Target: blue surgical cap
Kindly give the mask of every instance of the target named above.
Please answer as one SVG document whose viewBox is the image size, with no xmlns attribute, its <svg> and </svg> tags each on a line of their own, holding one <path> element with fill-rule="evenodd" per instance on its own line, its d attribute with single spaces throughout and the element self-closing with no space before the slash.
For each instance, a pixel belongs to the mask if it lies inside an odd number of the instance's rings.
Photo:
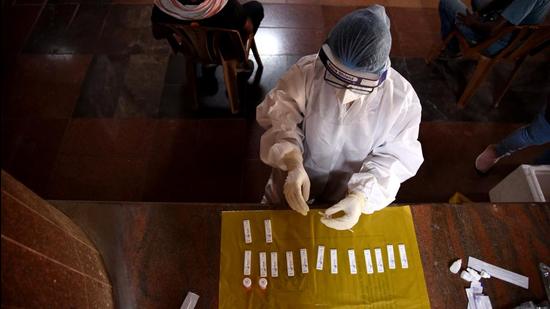
<svg viewBox="0 0 550 309">
<path fill-rule="evenodd" d="M 378 74 L 385 70 L 388 60 L 391 47 L 391 43 L 390 22 L 383 6 L 377 5 L 373 5 L 366 8 L 355 11 L 343 17 L 331 31 L 328 37 L 327 42 L 332 52 L 342 64 L 349 68 L 364 72 Z"/>
</svg>

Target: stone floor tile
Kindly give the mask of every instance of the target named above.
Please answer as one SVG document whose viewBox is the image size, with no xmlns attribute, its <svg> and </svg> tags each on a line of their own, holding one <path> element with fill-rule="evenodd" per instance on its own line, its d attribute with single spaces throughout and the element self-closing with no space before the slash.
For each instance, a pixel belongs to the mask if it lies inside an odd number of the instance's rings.
<svg viewBox="0 0 550 309">
<path fill-rule="evenodd" d="M 73 117 L 108 118 L 114 117 L 117 109 L 119 97 L 124 86 L 124 78 L 128 69 L 129 55 L 112 55 L 98 54 L 94 58 L 87 73 L 86 78 L 82 86 L 82 90 L 74 112 Z"/>
<path fill-rule="evenodd" d="M 19 57 L 17 63 L 17 69 L 7 82 L 7 100 L 2 105 L 3 117 L 34 118 L 40 117 L 47 118 L 66 119 L 71 117 L 81 90 L 82 84 L 92 57 L 88 55 L 32 55 L 26 54 Z"/>
<path fill-rule="evenodd" d="M 61 154 L 58 157 L 55 169 L 51 176 L 48 193 L 44 198 L 51 199 L 97 200 L 138 201 L 142 199 L 144 183 L 148 157 L 102 156 L 89 156 L 67 155 Z"/>
<path fill-rule="evenodd" d="M 1 39 L 3 51 L 3 54 L 1 62 L 2 66 L 1 73 L 2 71 L 3 80 L 7 74 L 15 65 L 15 61 L 17 56 L 24 46 L 26 41 L 30 35 L 33 27 L 41 12 L 41 5 L 3 5 L 2 10 L 2 19 L 1 23 L 2 27 L 2 35 Z M 40 4 L 45 0 L 36 0 Z"/>
<path fill-rule="evenodd" d="M 2 168 L 39 195 L 46 193 L 48 180 L 54 167 L 55 162 L 58 154 L 68 121 L 64 119 L 35 119 L 31 120 L 27 119 L 12 119 L 2 118 Z"/>
<path fill-rule="evenodd" d="M 243 182 L 241 202 L 246 203 L 259 203 L 261 200 L 265 190 L 265 186 L 270 175 L 271 171 L 271 167 L 268 166 L 261 161 L 256 159 L 251 160 L 246 160 L 244 165 L 243 178 Z"/>
<path fill-rule="evenodd" d="M 271 28 L 260 28 L 256 34 L 255 39 L 260 55 L 301 55 L 318 52 L 318 50 L 325 39 L 325 34 L 323 30 L 305 29 L 293 29 Z"/>
<path fill-rule="evenodd" d="M 323 26 L 322 6 L 281 4 L 269 4 L 264 6 L 264 14 L 265 16 L 260 26 L 264 28 L 287 28 L 310 29 L 321 29 Z"/>
<path fill-rule="evenodd" d="M 72 120 L 69 125 L 65 134 L 61 148 L 60 153 L 66 155 L 107 157 L 112 156 L 141 157 L 147 157 L 151 150 L 156 126 L 156 120 L 144 118 L 132 119 L 109 119 L 105 118 L 93 119 L 77 119 Z"/>
<path fill-rule="evenodd" d="M 191 179 L 191 175 L 188 175 L 197 163 L 195 161 L 198 156 L 198 152 L 200 124 L 200 120 L 177 119 L 179 120 L 159 120 L 157 124 L 152 144 L 152 149 L 147 168 L 145 189 L 144 190 L 144 200 L 170 201 L 176 200 L 182 196 L 189 196 L 192 192 L 193 188 L 191 187 L 192 181 L 182 181 L 183 178 Z"/>
<path fill-rule="evenodd" d="M 118 101 L 115 117 L 119 118 L 136 117 L 157 117 L 159 113 L 159 109 L 168 57 L 163 55 L 139 54 L 130 56 L 127 70 L 124 79 L 124 83 Z"/>
<path fill-rule="evenodd" d="M 64 36 L 78 10 L 79 5 L 76 3 L 67 3 L 63 4 L 49 4 L 45 6 L 41 13 L 40 17 L 36 23 L 30 37 L 25 45 L 24 52 L 53 54 L 62 52 L 64 47 Z"/>
</svg>

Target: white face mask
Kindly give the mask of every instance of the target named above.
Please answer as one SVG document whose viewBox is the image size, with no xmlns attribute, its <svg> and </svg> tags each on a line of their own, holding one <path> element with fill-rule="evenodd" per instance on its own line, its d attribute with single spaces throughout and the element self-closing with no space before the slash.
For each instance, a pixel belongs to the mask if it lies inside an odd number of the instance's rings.
<svg viewBox="0 0 550 309">
<path fill-rule="evenodd" d="M 352 102 L 364 96 L 364 94 L 360 94 L 347 89 L 335 89 L 336 91 L 336 97 L 340 103 L 345 104 Z"/>
</svg>

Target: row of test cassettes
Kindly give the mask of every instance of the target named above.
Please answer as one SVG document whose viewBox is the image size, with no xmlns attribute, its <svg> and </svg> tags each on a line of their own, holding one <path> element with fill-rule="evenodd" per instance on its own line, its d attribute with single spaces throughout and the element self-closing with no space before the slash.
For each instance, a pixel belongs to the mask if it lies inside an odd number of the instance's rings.
<svg viewBox="0 0 550 309">
<path fill-rule="evenodd" d="M 376 273 L 383 273 L 385 264 L 392 270 L 397 268 L 395 259 L 394 246 L 388 243 L 386 250 L 387 263 L 384 263 L 382 248 L 374 248 L 375 265 L 373 264 L 371 250 L 367 248 L 363 250 L 367 274 L 373 274 L 376 266 Z M 260 277 L 264 278 L 268 276 L 267 260 L 267 252 L 259 252 L 259 263 Z M 350 274 L 358 274 L 355 249 L 347 249 Z M 245 250 L 244 255 L 244 265 L 243 272 L 244 276 L 250 276 L 252 265 L 252 250 Z M 338 249 L 330 249 L 330 270 L 331 274 L 338 274 Z M 278 256 L 278 252 L 270 252 L 271 272 L 271 277 L 279 277 Z M 399 259 L 401 268 L 405 269 L 409 268 L 405 244 L 398 244 Z M 300 256 L 301 273 L 305 274 L 309 273 L 307 249 L 303 248 L 299 250 Z M 294 260 L 292 251 L 285 251 L 288 277 L 293 277 L 295 274 Z M 323 270 L 325 246 L 319 244 L 317 248 L 316 270 Z M 249 220 L 243 220 L 243 224 L 245 239 L 245 243 L 250 244 L 252 240 Z M 271 221 L 267 218 L 264 222 L 266 240 L 267 244 L 272 242 L 272 236 Z"/>
</svg>

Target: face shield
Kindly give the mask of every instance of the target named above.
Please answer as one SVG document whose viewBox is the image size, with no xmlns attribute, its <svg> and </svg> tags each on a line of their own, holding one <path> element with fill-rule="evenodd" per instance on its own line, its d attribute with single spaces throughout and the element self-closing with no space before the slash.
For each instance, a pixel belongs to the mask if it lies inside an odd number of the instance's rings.
<svg viewBox="0 0 550 309">
<path fill-rule="evenodd" d="M 386 78 L 387 73 L 387 69 L 384 69 L 381 74 L 376 74 L 361 72 L 346 67 L 337 59 L 333 55 L 328 44 L 323 44 L 321 49 L 319 52 L 319 57 L 326 69 L 324 78 L 328 83 L 337 88 L 350 90 L 356 93 L 363 94 L 370 94 L 375 88 L 380 86 Z M 386 68 L 390 66 L 387 64 Z"/>
</svg>

